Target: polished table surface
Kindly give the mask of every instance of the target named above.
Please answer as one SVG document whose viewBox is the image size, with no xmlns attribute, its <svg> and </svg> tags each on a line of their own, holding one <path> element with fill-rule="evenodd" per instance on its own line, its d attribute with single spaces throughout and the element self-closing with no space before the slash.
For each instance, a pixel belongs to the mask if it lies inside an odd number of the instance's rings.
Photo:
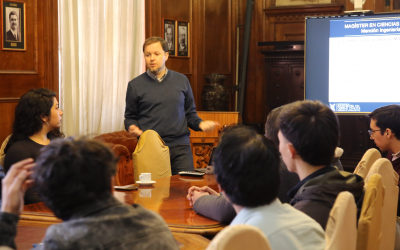
<svg viewBox="0 0 400 250">
<path fill-rule="evenodd" d="M 224 228 L 226 225 L 200 215 L 193 211 L 189 204 L 189 202 L 186 198 L 188 188 L 194 185 L 199 186 L 209 186 L 216 190 L 217 186 L 214 175 L 206 175 L 202 177 L 195 177 L 175 175 L 176 176 L 167 177 L 156 180 L 156 183 L 151 186 L 139 186 L 139 190 L 129 191 L 114 191 L 114 196 L 122 202 L 129 204 L 139 204 L 150 210 L 154 211 L 162 216 L 168 225 L 172 232 L 179 233 L 190 233 L 204 235 L 214 235 Z M 44 226 L 60 222 L 42 202 L 36 204 L 26 205 L 22 214 L 19 225 L 24 226 L 37 226 L 42 225 Z"/>
</svg>

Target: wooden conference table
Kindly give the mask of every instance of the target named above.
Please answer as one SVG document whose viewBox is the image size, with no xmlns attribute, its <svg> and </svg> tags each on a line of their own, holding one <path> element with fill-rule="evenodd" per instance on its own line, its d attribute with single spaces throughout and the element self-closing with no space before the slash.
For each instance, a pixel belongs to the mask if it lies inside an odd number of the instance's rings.
<svg viewBox="0 0 400 250">
<path fill-rule="evenodd" d="M 193 185 L 200 186 L 209 186 L 214 189 L 217 189 L 217 184 L 214 175 L 206 175 L 202 177 L 193 177 L 176 175 L 159 179 L 151 186 L 139 186 L 139 190 L 129 191 L 114 191 L 114 196 L 119 200 L 127 204 L 139 204 L 150 210 L 162 215 L 177 240 L 177 236 L 183 239 L 182 234 L 187 233 L 201 235 L 214 235 L 224 228 L 226 225 L 200 215 L 192 210 L 186 197 L 188 189 Z M 31 230 L 33 228 L 43 227 L 47 228 L 49 225 L 62 222 L 53 215 L 53 214 L 42 202 L 25 206 L 19 222 L 19 230 Z M 192 239 L 199 241 L 193 234 Z"/>
</svg>

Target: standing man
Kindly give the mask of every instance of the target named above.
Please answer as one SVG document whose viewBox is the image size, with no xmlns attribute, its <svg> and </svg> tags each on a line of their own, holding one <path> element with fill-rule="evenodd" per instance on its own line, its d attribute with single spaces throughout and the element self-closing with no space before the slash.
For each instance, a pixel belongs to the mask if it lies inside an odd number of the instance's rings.
<svg viewBox="0 0 400 250">
<path fill-rule="evenodd" d="M 172 175 L 176 175 L 181 171 L 193 170 L 193 158 L 190 146 L 189 138 L 190 132 L 188 127 L 196 131 L 201 131 L 208 132 L 214 130 L 216 122 L 212 121 L 203 121 L 198 117 L 195 107 L 193 95 L 190 83 L 185 75 L 167 69 L 165 63 L 168 59 L 169 54 L 166 41 L 159 37 L 151 37 L 144 42 L 143 49 L 145 59 L 148 70 L 144 73 L 129 82 L 126 95 L 125 126 L 126 130 L 134 136 L 139 137 L 145 131 L 150 129 L 156 131 L 161 137 L 169 148 L 171 164 Z"/>
<path fill-rule="evenodd" d="M 9 15 L 10 30 L 8 32 L 7 30 L 6 40 L 9 41 L 20 41 L 20 38 L 18 32 L 18 16 L 16 12 L 15 11 L 11 11 Z"/>
<path fill-rule="evenodd" d="M 377 109 L 368 115 L 370 119 L 370 130 L 369 131 L 370 137 L 381 151 L 388 151 L 387 157 L 392 163 L 394 170 L 400 175 L 400 105 L 389 105 Z M 400 216 L 400 199 L 399 203 L 397 215 Z"/>
</svg>

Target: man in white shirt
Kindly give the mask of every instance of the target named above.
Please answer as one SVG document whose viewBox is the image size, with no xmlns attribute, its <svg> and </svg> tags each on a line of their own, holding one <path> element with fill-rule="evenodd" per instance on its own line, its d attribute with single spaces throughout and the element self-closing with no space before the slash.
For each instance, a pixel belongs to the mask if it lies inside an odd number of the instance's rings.
<svg viewBox="0 0 400 250">
<path fill-rule="evenodd" d="M 8 41 L 20 41 L 20 38 L 18 32 L 18 21 L 19 21 L 17 13 L 15 11 L 11 11 L 9 15 L 10 30 L 8 32 L 7 30 L 6 39 Z"/>
<path fill-rule="evenodd" d="M 305 249 L 309 250 L 324 249 L 325 245 L 324 232 L 321 226 L 307 215 L 287 204 L 282 204 L 277 197 L 280 183 L 279 172 L 280 159 L 278 150 L 272 142 L 248 127 L 242 126 L 234 126 L 225 129 L 215 153 L 213 163 L 214 169 L 219 187 L 221 192 L 234 208 L 237 214 L 230 225 L 245 224 L 252 225 L 261 229 L 269 240 L 272 249 Z"/>
</svg>

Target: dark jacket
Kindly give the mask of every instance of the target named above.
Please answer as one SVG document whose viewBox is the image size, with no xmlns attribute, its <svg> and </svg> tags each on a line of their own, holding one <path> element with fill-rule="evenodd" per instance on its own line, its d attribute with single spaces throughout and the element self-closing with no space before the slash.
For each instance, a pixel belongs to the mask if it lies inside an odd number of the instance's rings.
<svg viewBox="0 0 400 250">
<path fill-rule="evenodd" d="M 299 210 L 305 213 L 315 220 L 325 229 L 329 216 L 330 211 L 339 193 L 344 191 L 348 191 L 353 194 L 359 211 L 360 213 L 364 192 L 363 190 L 364 182 L 363 178 L 355 174 L 339 170 L 331 166 L 328 166 L 315 172 L 311 175 L 303 180 L 294 188 L 289 193 L 290 195 L 294 196 L 290 204 Z"/>
<path fill-rule="evenodd" d="M 144 208 L 138 204 L 132 205 L 126 205 L 119 202 L 113 197 L 81 207 L 78 211 L 73 214 L 72 218 L 59 224 L 53 225 L 48 228 L 42 245 L 38 245 L 34 250 L 47 249 L 116 249 L 121 250 L 125 249 L 156 250 L 175 250 L 179 249 L 175 240 L 170 230 L 162 218 L 157 214 Z M 4 246 L 15 247 L 14 239 L 16 234 L 17 216 L 5 213 L 0 213 L 0 246 Z"/>
</svg>

